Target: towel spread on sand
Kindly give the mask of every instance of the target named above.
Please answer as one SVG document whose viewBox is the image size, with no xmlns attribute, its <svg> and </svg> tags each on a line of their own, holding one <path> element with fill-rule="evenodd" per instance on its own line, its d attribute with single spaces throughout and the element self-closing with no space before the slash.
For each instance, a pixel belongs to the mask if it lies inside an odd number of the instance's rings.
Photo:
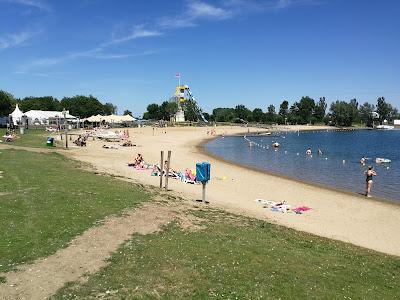
<svg viewBox="0 0 400 300">
<path fill-rule="evenodd" d="M 255 202 L 261 204 L 265 208 L 266 208 L 270 207 L 272 212 L 281 212 L 283 213 L 294 212 L 297 214 L 302 214 L 307 211 L 311 210 L 312 208 L 306 206 L 302 206 L 298 207 L 292 209 L 290 205 L 286 204 L 286 200 L 278 203 L 273 201 L 261 199 L 255 199 Z"/>
</svg>

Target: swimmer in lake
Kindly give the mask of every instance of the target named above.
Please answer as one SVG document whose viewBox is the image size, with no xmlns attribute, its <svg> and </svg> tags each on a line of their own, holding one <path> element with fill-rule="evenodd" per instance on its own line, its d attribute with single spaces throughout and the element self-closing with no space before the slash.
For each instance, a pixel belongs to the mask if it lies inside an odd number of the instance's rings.
<svg viewBox="0 0 400 300">
<path fill-rule="evenodd" d="M 306 151 L 307 156 L 308 155 L 312 155 L 312 151 L 311 148 L 308 148 Z"/>
</svg>

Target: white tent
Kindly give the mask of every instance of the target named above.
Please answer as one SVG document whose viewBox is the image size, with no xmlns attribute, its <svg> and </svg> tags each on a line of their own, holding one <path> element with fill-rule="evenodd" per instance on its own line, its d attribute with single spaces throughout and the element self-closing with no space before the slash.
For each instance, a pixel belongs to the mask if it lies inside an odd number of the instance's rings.
<svg viewBox="0 0 400 300">
<path fill-rule="evenodd" d="M 128 114 L 129 115 L 125 115 L 120 118 L 125 122 L 132 122 L 136 120 L 136 119 L 132 117 L 132 116 Z"/>
<path fill-rule="evenodd" d="M 64 116 L 63 112 L 57 111 L 49 111 L 35 110 L 31 110 L 25 113 L 25 114 L 28 118 L 29 124 L 49 125 L 51 121 L 56 121 L 65 119 L 64 118 Z M 78 119 L 74 116 L 69 114 L 68 110 L 66 114 L 66 119 L 70 121 L 76 119 Z"/>
<path fill-rule="evenodd" d="M 102 115 L 98 114 L 99 115 L 94 115 L 86 119 L 86 121 L 94 123 L 96 122 L 100 122 L 105 119 L 104 118 Z"/>
<path fill-rule="evenodd" d="M 22 111 L 20 110 L 18 104 L 16 104 L 16 107 L 14 111 L 10 114 L 12 118 L 14 125 L 17 125 L 18 122 L 21 122 L 21 119 L 23 115 Z"/>
</svg>

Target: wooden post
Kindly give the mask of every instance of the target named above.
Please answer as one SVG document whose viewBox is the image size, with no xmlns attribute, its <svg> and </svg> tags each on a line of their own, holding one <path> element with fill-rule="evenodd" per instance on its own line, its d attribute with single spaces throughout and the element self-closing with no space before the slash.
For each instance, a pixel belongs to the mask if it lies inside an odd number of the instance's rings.
<svg viewBox="0 0 400 300">
<path fill-rule="evenodd" d="M 206 193 L 206 182 L 202 182 L 202 202 L 208 203 L 208 201 L 206 201 L 206 195 L 205 197 Z"/>
<path fill-rule="evenodd" d="M 65 109 L 63 109 L 64 119 L 65 139 L 65 148 L 68 149 L 68 137 L 67 128 L 66 113 Z"/>
<path fill-rule="evenodd" d="M 161 151 L 161 157 L 160 170 L 161 174 L 160 175 L 160 188 L 162 188 L 163 174 L 163 165 L 164 155 L 164 151 Z"/>
<path fill-rule="evenodd" d="M 165 183 L 165 190 L 168 190 L 168 181 L 169 175 L 168 177 L 170 167 L 171 153 L 171 151 L 168 151 L 167 164 L 166 176 Z"/>
</svg>

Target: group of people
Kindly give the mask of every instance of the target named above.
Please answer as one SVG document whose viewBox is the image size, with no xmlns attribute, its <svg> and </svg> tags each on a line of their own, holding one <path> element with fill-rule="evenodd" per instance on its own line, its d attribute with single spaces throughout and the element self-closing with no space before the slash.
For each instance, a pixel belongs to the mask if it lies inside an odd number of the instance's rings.
<svg viewBox="0 0 400 300">
<path fill-rule="evenodd" d="M 172 178 L 179 179 L 186 183 L 192 183 L 192 184 L 196 183 L 196 176 L 195 171 L 187 168 L 184 172 L 179 172 L 175 170 L 169 165 L 167 160 L 165 160 L 163 166 L 161 166 L 158 164 L 152 164 L 146 163 L 142 155 L 140 153 L 134 158 L 133 162 L 128 163 L 128 166 L 133 167 L 137 170 L 146 170 L 151 169 L 151 176 L 167 176 Z"/>
<path fill-rule="evenodd" d="M 309 156 L 313 155 L 312 154 L 312 152 L 311 148 L 309 148 L 306 150 L 306 154 Z M 317 154 L 320 155 L 324 154 L 323 153 L 321 149 L 319 147 L 317 150 Z"/>
<path fill-rule="evenodd" d="M 81 147 L 86 146 L 86 142 L 87 138 L 86 136 L 79 135 L 77 139 L 74 142 L 76 145 Z"/>
</svg>

